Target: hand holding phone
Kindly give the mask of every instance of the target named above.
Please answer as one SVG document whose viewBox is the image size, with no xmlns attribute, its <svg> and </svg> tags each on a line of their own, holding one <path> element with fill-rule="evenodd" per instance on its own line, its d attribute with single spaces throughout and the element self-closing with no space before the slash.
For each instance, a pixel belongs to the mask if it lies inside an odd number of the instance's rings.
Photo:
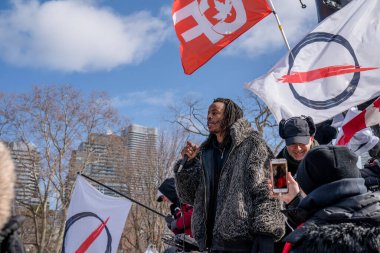
<svg viewBox="0 0 380 253">
<path fill-rule="evenodd" d="M 272 191 L 275 193 L 286 193 L 289 191 L 288 186 L 288 181 L 287 174 L 288 176 L 287 160 L 285 159 L 272 159 L 270 163 L 271 172 L 271 176 L 272 186 L 273 186 Z"/>
</svg>

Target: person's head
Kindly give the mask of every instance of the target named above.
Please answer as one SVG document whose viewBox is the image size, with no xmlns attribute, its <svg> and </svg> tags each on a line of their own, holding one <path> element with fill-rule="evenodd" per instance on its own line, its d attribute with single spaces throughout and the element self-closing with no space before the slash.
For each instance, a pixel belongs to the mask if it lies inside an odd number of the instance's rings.
<svg viewBox="0 0 380 253">
<path fill-rule="evenodd" d="M 11 156 L 8 150 L 4 144 L 0 142 L 0 231 L 7 221 L 11 214 L 11 207 L 14 196 L 14 186 L 16 177 L 15 172 L 14 164 L 12 160 Z"/>
<path fill-rule="evenodd" d="M 296 175 L 296 179 L 303 192 L 308 194 L 320 186 L 343 179 L 350 178 L 361 178 L 361 174 L 356 165 L 358 158 L 356 154 L 345 146 L 323 146 L 323 145 L 314 148 L 307 154 L 300 164 Z"/>
<path fill-rule="evenodd" d="M 279 131 L 280 137 L 284 139 L 286 144 L 286 148 L 290 156 L 294 159 L 298 161 L 302 160 L 309 151 L 313 143 L 316 130 L 314 123 L 311 117 L 299 116 L 301 117 L 293 117 L 286 120 L 281 120 L 279 124 Z"/>
<path fill-rule="evenodd" d="M 218 98 L 214 99 L 213 103 L 209 106 L 207 118 L 207 125 L 210 133 L 216 135 L 220 134 L 224 135 L 235 122 L 239 119 L 243 117 L 243 112 L 241 108 L 235 103 L 231 100 L 226 98 Z"/>
<path fill-rule="evenodd" d="M 179 200 L 176 191 L 175 186 L 175 182 L 174 178 L 166 178 L 159 187 L 157 193 L 157 201 L 160 202 L 164 201 L 165 202 L 169 202 L 169 201 L 174 204 L 177 204 Z"/>
</svg>

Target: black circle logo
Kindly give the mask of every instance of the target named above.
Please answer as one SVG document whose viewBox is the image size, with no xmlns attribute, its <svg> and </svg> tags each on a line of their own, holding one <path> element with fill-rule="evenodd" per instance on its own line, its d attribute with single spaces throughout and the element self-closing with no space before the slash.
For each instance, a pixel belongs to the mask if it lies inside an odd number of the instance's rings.
<svg viewBox="0 0 380 253">
<path fill-rule="evenodd" d="M 64 234 L 62 250 L 62 253 L 65 253 L 65 242 L 67 233 L 70 228 L 74 223 L 83 218 L 88 217 L 93 217 L 97 219 L 102 223 L 104 223 L 104 221 L 97 215 L 91 212 L 82 212 L 77 214 L 76 214 L 69 218 L 66 223 Z M 111 248 L 112 241 L 112 237 L 107 226 L 105 226 L 105 228 L 107 235 L 107 243 L 105 251 L 105 253 L 111 253 L 112 246 Z"/>
<path fill-rule="evenodd" d="M 335 97 L 322 101 L 311 100 L 305 97 L 298 94 L 292 83 L 289 83 L 289 86 L 295 98 L 304 105 L 311 108 L 319 110 L 323 110 L 331 108 L 336 106 L 340 104 L 349 98 L 355 91 L 358 85 L 360 78 L 360 72 L 355 72 L 348 86 L 339 94 Z M 323 32 L 309 33 L 303 40 L 299 42 L 289 55 L 289 64 L 288 75 L 289 75 L 294 64 L 295 59 L 298 54 L 302 48 L 310 44 L 317 42 L 324 42 L 328 43 L 333 42 L 337 43 L 345 47 L 352 57 L 354 61 L 356 68 L 360 66 L 353 49 L 349 42 L 341 36 Z"/>
</svg>

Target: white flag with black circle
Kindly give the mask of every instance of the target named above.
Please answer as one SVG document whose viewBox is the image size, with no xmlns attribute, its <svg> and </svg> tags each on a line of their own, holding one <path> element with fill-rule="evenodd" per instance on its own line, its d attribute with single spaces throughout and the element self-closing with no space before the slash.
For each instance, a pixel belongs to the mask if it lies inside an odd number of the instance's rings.
<svg viewBox="0 0 380 253">
<path fill-rule="evenodd" d="M 116 253 L 124 227 L 132 202 L 124 198 L 118 198 L 105 195 L 100 192 L 85 180 L 82 176 L 78 175 L 73 193 L 72 194 L 67 216 L 62 251 L 62 253 L 70 253 L 74 252 L 79 253 L 89 252 L 94 253 Z"/>
<path fill-rule="evenodd" d="M 315 123 L 319 123 L 336 115 L 354 106 L 380 95 L 379 85 L 380 81 L 380 0 L 354 0 L 340 10 L 327 18 L 322 22 L 309 34 L 304 38 L 264 76 L 246 85 L 246 87 L 258 95 L 267 104 L 277 121 L 295 116 L 305 115 L 313 118 Z"/>
</svg>

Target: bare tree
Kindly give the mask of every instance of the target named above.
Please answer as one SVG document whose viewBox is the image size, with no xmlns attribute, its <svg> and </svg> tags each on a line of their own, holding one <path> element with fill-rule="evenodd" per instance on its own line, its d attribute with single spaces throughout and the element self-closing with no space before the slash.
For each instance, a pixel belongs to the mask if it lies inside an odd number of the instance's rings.
<svg viewBox="0 0 380 253">
<path fill-rule="evenodd" d="M 68 174 L 70 157 L 72 152 L 84 136 L 88 136 L 93 132 L 104 132 L 118 122 L 117 114 L 112 108 L 107 97 L 104 93 L 94 93 L 86 97 L 71 86 L 65 84 L 64 86 L 34 87 L 30 93 L 13 96 L 12 100 L 1 104 L 0 112 L 2 119 L 2 125 L 6 125 L 8 130 L 1 137 L 5 140 L 17 140 L 25 143 L 27 147 L 32 146 L 36 147 L 38 154 L 38 159 L 37 163 L 30 172 L 36 193 L 37 202 L 16 202 L 16 205 L 23 207 L 16 209 L 29 218 L 29 223 L 35 225 L 28 228 L 28 233 L 32 232 L 33 238 L 32 243 L 37 252 L 60 252 L 64 228 L 64 221 L 69 201 L 71 189 L 67 189 L 66 179 Z"/>
<path fill-rule="evenodd" d="M 156 152 L 148 152 L 141 150 L 145 155 L 138 159 L 144 159 L 133 163 L 129 162 L 128 164 L 134 164 L 135 168 L 128 168 L 127 180 L 131 180 L 135 186 L 130 189 L 133 197 L 142 203 L 165 215 L 170 210 L 168 204 L 156 202 L 156 197 L 158 186 L 167 178 L 173 176 L 172 168 L 178 157 L 185 139 L 185 135 L 182 130 L 177 130 L 173 132 L 161 132 L 158 138 L 158 143 Z M 166 223 L 162 217 L 140 206 L 134 204 L 131 210 L 127 221 L 126 228 L 121 240 L 123 252 L 144 252 L 151 243 L 161 253 L 165 246 L 162 242 L 161 239 L 165 233 L 172 233 L 166 226 Z M 136 174 L 130 172 L 133 170 Z"/>
</svg>

